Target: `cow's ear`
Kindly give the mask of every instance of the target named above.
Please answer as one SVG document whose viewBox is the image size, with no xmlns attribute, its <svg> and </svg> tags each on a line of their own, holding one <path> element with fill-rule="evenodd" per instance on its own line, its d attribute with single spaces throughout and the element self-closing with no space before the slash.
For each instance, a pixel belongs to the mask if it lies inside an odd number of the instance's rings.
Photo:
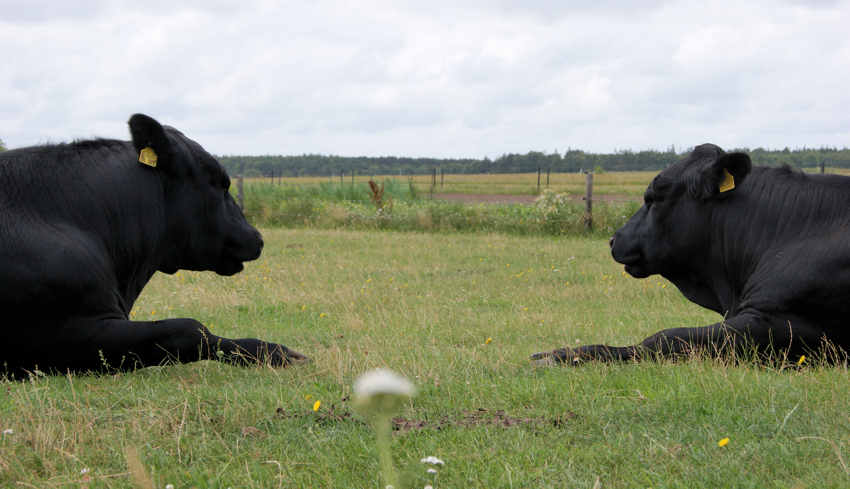
<svg viewBox="0 0 850 489">
<path fill-rule="evenodd" d="M 162 126 L 155 119 L 143 114 L 134 114 L 128 122 L 133 144 L 137 152 L 140 164 L 145 164 L 152 167 L 161 168 L 168 168 L 172 153 L 169 141 Z"/>
<path fill-rule="evenodd" d="M 751 170 L 751 160 L 747 154 L 738 152 L 720 155 L 712 166 L 711 175 L 713 181 L 712 185 L 716 188 L 718 193 L 725 193 L 733 190 L 742 183 Z"/>
</svg>

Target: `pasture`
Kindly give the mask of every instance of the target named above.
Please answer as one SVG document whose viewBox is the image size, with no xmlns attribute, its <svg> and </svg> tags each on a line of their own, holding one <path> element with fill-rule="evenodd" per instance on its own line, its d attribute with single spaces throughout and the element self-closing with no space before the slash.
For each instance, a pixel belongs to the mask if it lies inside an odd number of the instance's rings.
<svg viewBox="0 0 850 489">
<path fill-rule="evenodd" d="M 538 195 L 537 173 L 508 173 L 504 174 L 447 174 L 443 176 L 437 174 L 434 193 L 484 195 Z M 594 174 L 594 195 L 617 196 L 639 198 L 656 172 L 607 172 Z M 356 175 L 345 174 L 341 183 L 345 185 L 367 183 L 370 179 L 379 182 L 390 180 L 405 184 L 412 183 L 420 195 L 430 194 L 433 179 L 432 175 Z M 586 175 L 577 173 L 551 173 L 547 184 L 547 175 L 544 170 L 541 175 L 541 189 L 548 188 L 555 192 L 578 196 L 584 196 Z M 328 183 L 340 184 L 339 174 L 333 177 L 289 177 L 275 178 L 274 181 L 282 184 L 307 186 Z M 262 182 L 272 182 L 271 178 L 246 178 L 247 183 Z"/>
<path fill-rule="evenodd" d="M 25 382 L 4 382 L 0 406 L 0 487 L 75 488 L 165 487 L 184 488 L 382 488 L 372 429 L 350 408 L 351 385 L 360 372 L 387 366 L 413 380 L 420 392 L 400 413 L 391 448 L 405 488 L 541 488 L 846 487 L 850 481 L 850 375 L 845 367 L 732 364 L 697 358 L 678 363 L 537 367 L 528 363 L 529 353 L 560 346 L 591 343 L 631 344 L 666 326 L 712 323 L 718 316 L 686 301 L 669 283 L 656 277 L 640 281 L 626 276 L 610 257 L 605 237 L 525 237 L 502 234 L 410 233 L 301 229 L 265 229 L 266 247 L 262 257 L 233 278 L 182 271 L 173 276 L 156 275 L 132 311 L 134 318 L 196 317 L 221 336 L 254 336 L 283 343 L 314 358 L 310 365 L 278 370 L 262 367 L 244 369 L 208 362 L 103 376 L 35 377 Z M 427 474 L 420 458 L 435 455 L 446 462 L 437 475 Z"/>
<path fill-rule="evenodd" d="M 441 176 L 437 174 L 434 194 L 505 195 L 517 195 L 534 196 L 538 194 L 537 173 L 507 173 L 505 174 L 448 174 Z M 247 185 L 272 182 L 282 185 L 307 187 L 318 186 L 323 183 L 349 185 L 365 185 L 370 179 L 380 183 L 389 180 L 401 184 L 412 184 L 420 195 L 430 195 L 433 175 L 373 175 L 345 174 L 341 182 L 338 174 L 331 177 L 308 176 L 302 177 L 255 177 L 245 179 Z M 614 197 L 625 200 L 640 200 L 647 186 L 658 171 L 632 171 L 630 172 L 603 172 L 594 174 L 594 182 L 593 195 L 603 200 L 608 200 Z M 578 173 L 550 173 L 548 180 L 545 170 L 541 174 L 540 190 L 548 188 L 557 193 L 561 193 L 580 198 L 585 195 L 586 175 Z M 839 168 L 827 168 L 825 172 L 846 175 L 850 175 L 850 170 Z M 819 172 L 818 168 L 810 167 L 802 170 L 811 173 Z"/>
</svg>

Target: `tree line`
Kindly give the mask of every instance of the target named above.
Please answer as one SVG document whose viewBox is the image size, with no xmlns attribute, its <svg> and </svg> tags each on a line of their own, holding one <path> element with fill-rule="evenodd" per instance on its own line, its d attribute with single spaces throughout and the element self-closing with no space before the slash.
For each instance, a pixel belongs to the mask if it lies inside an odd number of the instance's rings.
<svg viewBox="0 0 850 489">
<path fill-rule="evenodd" d="M 218 156 L 219 160 L 231 175 L 258 176 L 282 176 L 286 177 L 303 176 L 374 175 L 399 175 L 428 174 L 437 169 L 444 173 L 456 174 L 505 173 L 527 173 L 539 170 L 557 172 L 576 172 L 584 170 L 605 171 L 655 171 L 660 170 L 679 160 L 686 152 L 678 153 L 672 147 L 665 151 L 633 151 L 625 150 L 610 154 L 589 153 L 584 151 L 570 149 L 562 153 L 556 152 L 548 153 L 533 151 L 523 154 L 506 154 L 496 159 L 452 158 L 442 159 L 386 156 L 374 157 L 352 157 L 311 154 L 285 156 L 281 155 L 251 156 Z M 850 148 L 812 148 L 774 150 L 741 148 L 737 150 L 747 152 L 755 165 L 772 166 L 786 165 L 797 168 L 826 166 L 831 167 L 850 168 Z"/>
</svg>

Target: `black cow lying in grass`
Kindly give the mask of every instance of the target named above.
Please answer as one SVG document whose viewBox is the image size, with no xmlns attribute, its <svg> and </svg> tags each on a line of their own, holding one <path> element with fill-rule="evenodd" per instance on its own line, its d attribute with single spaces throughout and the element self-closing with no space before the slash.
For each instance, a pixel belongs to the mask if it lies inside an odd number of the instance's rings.
<svg viewBox="0 0 850 489">
<path fill-rule="evenodd" d="M 643 206 L 610 240 L 613 258 L 637 279 L 659 274 L 673 282 L 689 300 L 724 315 L 725 320 L 708 326 L 662 330 L 634 346 L 590 345 L 572 349 L 565 348 L 533 355 L 533 359 L 575 363 L 584 360 L 628 360 L 681 355 L 695 349 L 714 355 L 753 350 L 761 356 L 774 354 L 797 360 L 801 355 L 828 350 L 842 358 L 850 348 L 850 222 L 850 178 L 836 175 L 808 175 L 786 168 L 751 168 L 750 158 L 744 153 L 726 154 L 718 147 L 707 143 L 696 148 L 689 156 L 661 172 L 646 189 Z"/>
<path fill-rule="evenodd" d="M 246 220 L 228 191 L 230 180 L 218 162 L 199 145 L 180 132 L 139 113 L 128 120 L 133 141 L 97 140 L 19 149 L 0 153 L 0 307 L 4 313 L 0 331 L 0 371 L 17 377 L 35 369 L 45 372 L 87 371 L 111 368 L 124 370 L 171 361 L 186 362 L 212 358 L 242 365 L 259 360 L 278 367 L 305 357 L 280 345 L 255 339 L 229 339 L 216 336 L 194 319 L 180 319 L 146 322 L 128 320 L 129 312 L 143 287 L 157 270 L 171 274 L 179 269 L 208 270 L 227 276 L 243 270 L 243 262 L 258 258 L 264 244 L 260 235 Z"/>
</svg>

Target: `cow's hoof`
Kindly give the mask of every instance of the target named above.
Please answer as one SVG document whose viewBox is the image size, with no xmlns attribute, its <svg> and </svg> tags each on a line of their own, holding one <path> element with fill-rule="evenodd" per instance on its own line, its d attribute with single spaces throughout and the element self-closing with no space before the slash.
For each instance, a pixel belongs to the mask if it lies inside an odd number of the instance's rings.
<svg viewBox="0 0 850 489">
<path fill-rule="evenodd" d="M 541 366 L 548 366 L 558 364 L 565 364 L 574 365 L 579 363 L 580 361 L 579 357 L 572 354 L 573 352 L 565 348 L 550 351 L 534 353 L 529 357 L 533 364 Z"/>
<path fill-rule="evenodd" d="M 310 358 L 300 353 L 290 349 L 284 347 L 285 351 L 285 359 L 283 359 L 282 366 L 294 366 L 306 364 L 312 362 Z"/>
</svg>

